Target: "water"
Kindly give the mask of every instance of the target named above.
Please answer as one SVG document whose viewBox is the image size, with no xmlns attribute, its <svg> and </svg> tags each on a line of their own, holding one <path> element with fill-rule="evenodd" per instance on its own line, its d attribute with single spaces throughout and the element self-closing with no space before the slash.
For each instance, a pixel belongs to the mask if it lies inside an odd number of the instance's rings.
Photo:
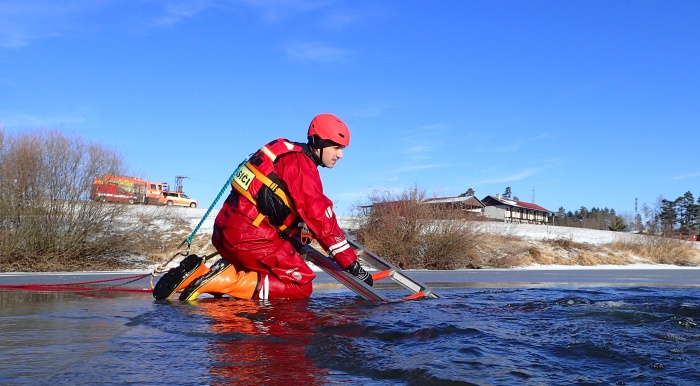
<svg viewBox="0 0 700 386">
<path fill-rule="evenodd" d="M 549 285 L 488 288 L 475 286 L 435 288 L 442 298 L 414 301 L 368 302 L 341 288 L 315 292 L 311 299 L 260 302 L 210 298 L 191 303 L 153 301 L 149 294 L 96 294 L 44 293 L 12 291 L 0 292 L 0 331 L 1 337 L 0 385 L 150 384 L 211 385 L 244 384 L 269 385 L 436 385 L 465 384 L 492 385 L 526 384 L 629 385 L 679 385 L 700 383 L 700 288 L 681 286 L 568 286 Z"/>
</svg>

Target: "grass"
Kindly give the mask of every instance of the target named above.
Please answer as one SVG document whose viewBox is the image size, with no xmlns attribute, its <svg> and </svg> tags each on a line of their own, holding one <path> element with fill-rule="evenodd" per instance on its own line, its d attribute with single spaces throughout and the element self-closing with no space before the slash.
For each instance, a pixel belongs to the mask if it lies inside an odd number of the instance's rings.
<svg viewBox="0 0 700 386">
<path fill-rule="evenodd" d="M 690 243 L 676 240 L 658 237 L 644 237 L 632 242 L 616 242 L 608 244 L 595 244 L 581 243 L 566 239 L 539 240 L 535 241 L 524 238 L 494 234 L 481 234 L 476 240 L 476 249 L 480 252 L 478 257 L 472 260 L 470 265 L 462 268 L 507 268 L 540 265 L 586 266 L 644 264 L 664 264 L 693 267 L 700 266 L 700 250 Z"/>
<path fill-rule="evenodd" d="M 113 220 L 108 230 L 92 236 L 94 240 L 83 244 L 78 251 L 55 249 L 30 253 L 19 251 L 0 250 L 0 270 L 7 272 L 39 272 L 115 270 L 141 268 L 164 261 L 166 256 L 171 255 L 179 244 L 186 238 L 190 231 L 187 221 L 170 208 L 162 206 L 128 207 L 117 220 Z M 126 207 L 122 204 L 111 204 L 107 203 L 94 205 L 118 206 Z"/>
<path fill-rule="evenodd" d="M 626 265 L 635 263 L 666 264 L 685 266 L 700 266 L 700 251 L 692 243 L 654 236 L 640 236 L 628 241 L 601 245 L 576 242 L 565 238 L 534 240 L 515 236 L 507 231 L 486 226 L 487 222 L 477 221 L 459 208 L 435 208 L 422 203 L 424 195 L 415 189 L 393 198 L 380 193 L 372 197 L 372 210 L 359 216 L 357 236 L 360 243 L 402 269 L 453 269 L 508 268 L 535 265 L 566 265 L 573 266 Z"/>
<path fill-rule="evenodd" d="M 625 265 L 638 263 L 686 266 L 700 266 L 700 250 L 691 242 L 659 237 L 645 236 L 601 245 L 577 242 L 569 238 L 535 240 L 515 236 L 507 231 L 497 231 L 483 223 L 440 213 L 440 219 L 413 221 L 399 216 L 359 220 L 358 242 L 402 269 L 433 269 L 440 270 L 463 269 L 508 268 L 536 265 L 588 266 L 609 265 Z M 131 220 L 125 222 L 121 228 L 125 233 L 111 241 L 124 240 L 122 247 L 104 250 L 94 256 L 78 258 L 56 254 L 41 256 L 17 256 L 0 258 L 0 270 L 7 272 L 18 271 L 48 272 L 53 271 L 88 271 L 130 269 L 143 269 L 168 260 L 177 252 L 176 248 L 187 238 L 192 230 L 188 221 L 167 207 L 143 207 L 148 209 L 131 212 Z M 214 252 L 209 233 L 200 231 L 192 241 L 192 253 L 206 255 Z"/>
<path fill-rule="evenodd" d="M 659 264 L 668 264 L 682 266 L 696 266 L 700 265 L 699 258 L 700 251 L 692 246 L 691 242 L 661 237 L 645 237 L 642 241 L 633 243 L 627 242 L 618 242 L 610 246 L 617 250 L 627 251 L 643 258 L 652 263 Z"/>
</svg>

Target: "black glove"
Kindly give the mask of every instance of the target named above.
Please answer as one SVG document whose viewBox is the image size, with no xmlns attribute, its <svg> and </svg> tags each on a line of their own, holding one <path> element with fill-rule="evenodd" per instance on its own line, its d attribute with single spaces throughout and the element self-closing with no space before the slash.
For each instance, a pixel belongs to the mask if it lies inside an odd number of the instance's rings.
<svg viewBox="0 0 700 386">
<path fill-rule="evenodd" d="M 347 269 L 349 273 L 361 280 L 365 282 L 368 286 L 373 286 L 373 281 L 372 276 L 368 273 L 362 268 L 357 260 L 351 264 Z"/>
</svg>

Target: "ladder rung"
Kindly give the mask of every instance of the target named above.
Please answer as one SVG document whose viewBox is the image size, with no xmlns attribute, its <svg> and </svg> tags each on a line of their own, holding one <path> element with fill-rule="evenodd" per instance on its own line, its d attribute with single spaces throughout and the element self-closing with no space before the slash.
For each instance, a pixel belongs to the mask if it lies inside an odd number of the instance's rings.
<svg viewBox="0 0 700 386">
<path fill-rule="evenodd" d="M 354 238 L 346 236 L 350 245 L 355 250 L 358 257 L 362 262 L 379 271 L 372 276 L 375 281 L 388 277 L 405 288 L 413 293 L 409 298 L 414 299 L 422 297 L 436 298 L 440 297 L 432 291 L 424 284 L 412 279 L 406 275 L 399 269 L 356 242 Z"/>
<path fill-rule="evenodd" d="M 290 239 L 297 250 L 304 258 L 311 261 L 325 272 L 365 299 L 370 300 L 388 300 L 388 298 L 377 289 L 368 285 L 363 281 L 358 279 L 342 268 L 332 259 L 309 246 L 304 244 L 297 237 L 291 237 Z M 413 293 L 403 299 L 405 300 L 415 299 L 424 297 L 435 298 L 440 297 L 425 285 L 408 277 L 397 268 L 350 239 L 348 239 L 350 246 L 355 250 L 359 260 L 377 270 L 372 276 L 373 281 L 378 281 L 386 278 L 390 278 L 396 282 Z"/>
<path fill-rule="evenodd" d="M 385 270 L 377 272 L 373 274 L 372 273 L 372 278 L 375 282 L 386 278 L 391 276 L 392 272 L 389 270 Z"/>
<path fill-rule="evenodd" d="M 419 298 L 426 297 L 425 293 L 422 291 L 421 291 L 410 295 L 403 298 L 403 300 L 411 300 Z"/>
</svg>

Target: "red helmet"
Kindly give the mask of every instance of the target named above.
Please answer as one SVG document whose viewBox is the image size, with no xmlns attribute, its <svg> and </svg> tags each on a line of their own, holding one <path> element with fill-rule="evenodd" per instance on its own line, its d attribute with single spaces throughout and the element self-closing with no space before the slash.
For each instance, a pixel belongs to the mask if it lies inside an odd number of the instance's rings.
<svg viewBox="0 0 700 386">
<path fill-rule="evenodd" d="M 307 136 L 311 144 L 313 144 L 313 136 L 317 137 L 321 140 L 321 144 L 326 141 L 331 141 L 336 144 L 346 147 L 349 146 L 350 138 L 349 130 L 345 123 L 335 116 L 331 114 L 318 114 L 310 123 Z"/>
</svg>

